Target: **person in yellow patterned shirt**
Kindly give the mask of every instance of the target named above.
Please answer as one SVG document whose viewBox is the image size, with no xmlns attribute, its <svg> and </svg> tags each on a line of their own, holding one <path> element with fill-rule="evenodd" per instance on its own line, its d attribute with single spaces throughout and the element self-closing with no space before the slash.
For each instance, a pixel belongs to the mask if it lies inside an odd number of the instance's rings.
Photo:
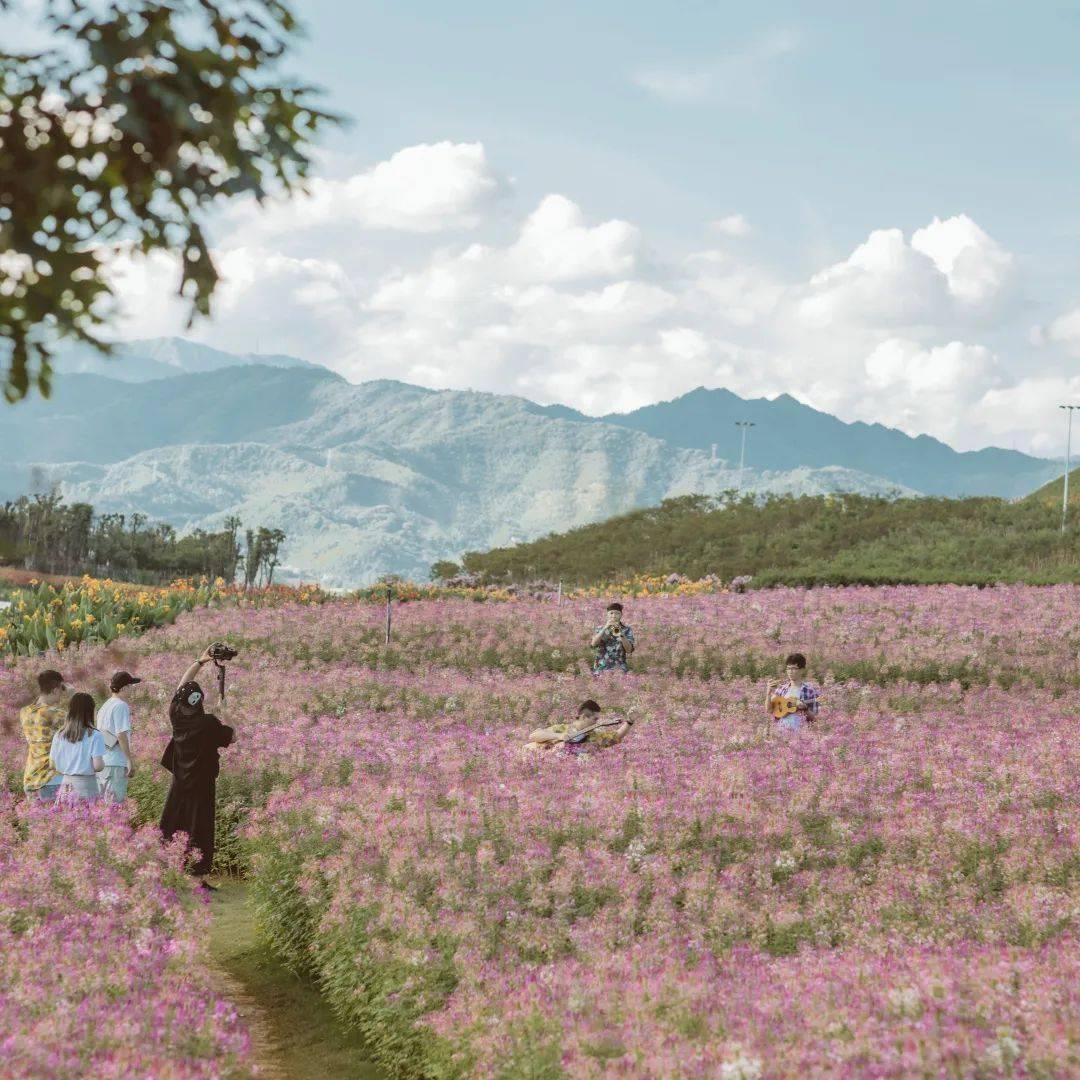
<svg viewBox="0 0 1080 1080">
<path fill-rule="evenodd" d="M 558 723 L 532 731 L 525 748 L 531 752 L 559 749 L 574 755 L 580 755 L 613 746 L 623 740 L 633 724 L 633 718 L 626 716 L 605 723 L 601 719 L 601 707 L 594 700 L 588 699 L 579 706 L 574 721 L 568 724 Z"/>
<path fill-rule="evenodd" d="M 47 802 L 54 801 L 61 779 L 50 762 L 50 751 L 54 735 L 66 722 L 68 691 L 61 674 L 54 670 L 44 670 L 38 676 L 39 695 L 36 701 L 20 710 L 20 723 L 28 748 L 23 781 L 24 791 L 28 797 Z"/>
</svg>

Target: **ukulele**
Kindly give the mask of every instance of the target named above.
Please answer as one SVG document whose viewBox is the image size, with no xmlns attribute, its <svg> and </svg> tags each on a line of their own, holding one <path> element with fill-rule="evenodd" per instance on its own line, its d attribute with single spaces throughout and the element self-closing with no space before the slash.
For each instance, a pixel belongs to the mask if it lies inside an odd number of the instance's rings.
<svg viewBox="0 0 1080 1080">
<path fill-rule="evenodd" d="M 805 704 L 797 697 L 776 695 L 770 699 L 770 711 L 773 719 L 780 720 L 799 711 L 798 705 Z M 808 721 L 813 721 L 813 714 L 807 710 L 805 715 Z"/>
</svg>

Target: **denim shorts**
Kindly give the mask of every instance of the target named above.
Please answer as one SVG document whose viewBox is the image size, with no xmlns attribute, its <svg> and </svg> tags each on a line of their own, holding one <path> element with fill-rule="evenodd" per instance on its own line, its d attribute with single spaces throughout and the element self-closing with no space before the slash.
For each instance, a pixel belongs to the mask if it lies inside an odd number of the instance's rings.
<svg viewBox="0 0 1080 1080">
<path fill-rule="evenodd" d="M 128 774 L 126 765 L 112 766 L 106 765 L 98 775 L 98 781 L 103 800 L 107 802 L 116 803 L 122 802 L 126 799 L 128 784 Z"/>
<path fill-rule="evenodd" d="M 23 789 L 28 798 L 35 798 L 42 802 L 50 803 L 55 801 L 62 779 L 62 777 L 58 774 L 45 784 L 36 789 Z"/>
</svg>

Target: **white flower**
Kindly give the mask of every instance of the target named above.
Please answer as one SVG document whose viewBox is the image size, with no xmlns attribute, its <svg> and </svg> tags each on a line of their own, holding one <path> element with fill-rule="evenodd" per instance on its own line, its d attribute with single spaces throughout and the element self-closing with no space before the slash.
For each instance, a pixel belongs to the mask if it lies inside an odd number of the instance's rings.
<svg viewBox="0 0 1080 1080">
<path fill-rule="evenodd" d="M 735 1048 L 733 1056 L 721 1064 L 720 1074 L 723 1080 L 759 1080 L 762 1074 L 763 1067 L 760 1060 L 746 1055 L 741 1048 Z"/>
<path fill-rule="evenodd" d="M 904 987 L 891 990 L 889 994 L 890 1003 L 902 1016 L 917 1016 L 921 1009 L 922 997 L 917 987 Z"/>
<path fill-rule="evenodd" d="M 1021 1047 L 1017 1040 L 1010 1034 L 1002 1031 L 996 1041 L 989 1046 L 986 1051 L 986 1058 L 995 1068 L 1002 1069 L 1010 1066 L 1018 1060 L 1021 1054 Z"/>
<path fill-rule="evenodd" d="M 794 871 L 796 867 L 796 861 L 793 855 L 789 852 L 783 852 L 774 860 L 774 868 L 781 871 L 788 872 Z"/>
<path fill-rule="evenodd" d="M 98 903 L 108 906 L 114 906 L 121 901 L 121 894 L 112 889 L 103 889 L 98 892 L 97 897 Z"/>
<path fill-rule="evenodd" d="M 629 861 L 632 867 L 637 868 L 644 860 L 646 852 L 646 843 L 640 836 L 636 836 L 628 843 L 625 855 L 626 859 Z"/>
</svg>

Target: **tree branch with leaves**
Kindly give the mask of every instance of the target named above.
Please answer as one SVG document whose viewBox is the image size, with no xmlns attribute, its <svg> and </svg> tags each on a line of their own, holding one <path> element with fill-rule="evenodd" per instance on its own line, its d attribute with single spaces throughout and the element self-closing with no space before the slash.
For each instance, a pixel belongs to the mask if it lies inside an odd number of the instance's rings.
<svg viewBox="0 0 1080 1080">
<path fill-rule="evenodd" d="M 317 90 L 278 76 L 278 68 L 300 33 L 290 6 L 277 0 L 46 0 L 41 18 L 58 43 L 55 48 L 33 53 L 0 53 L 0 379 L 8 402 L 23 400 L 33 387 L 49 395 L 53 346 L 61 339 L 74 339 L 110 352 L 106 331 L 118 308 L 108 270 L 114 258 L 166 251 L 179 257 L 178 294 L 190 304 L 189 322 L 209 312 L 218 276 L 203 228 L 213 205 L 245 195 L 261 201 L 269 195 L 299 191 L 310 170 L 313 140 L 320 129 L 341 119 L 316 107 Z M 0 10 L 19 9 L 14 0 L 0 0 Z"/>
</svg>

